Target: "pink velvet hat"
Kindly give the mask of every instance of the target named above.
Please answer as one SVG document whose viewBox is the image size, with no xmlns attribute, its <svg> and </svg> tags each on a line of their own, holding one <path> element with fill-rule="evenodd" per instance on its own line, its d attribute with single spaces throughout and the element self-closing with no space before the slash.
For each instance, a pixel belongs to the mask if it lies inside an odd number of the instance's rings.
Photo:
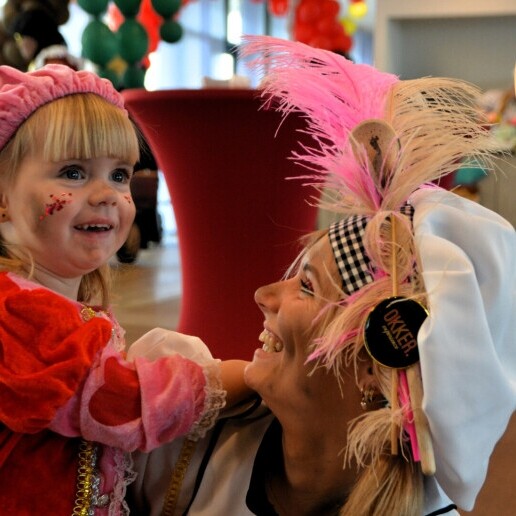
<svg viewBox="0 0 516 516">
<path fill-rule="evenodd" d="M 41 106 L 59 98 L 78 93 L 93 93 L 100 96 L 110 103 L 125 111 L 123 101 L 121 96 L 107 79 L 103 79 L 90 71 L 76 71 L 65 65 L 52 64 L 32 72 L 24 72 L 8 66 L 0 66 L 0 150 L 4 147 L 22 123 Z"/>
</svg>

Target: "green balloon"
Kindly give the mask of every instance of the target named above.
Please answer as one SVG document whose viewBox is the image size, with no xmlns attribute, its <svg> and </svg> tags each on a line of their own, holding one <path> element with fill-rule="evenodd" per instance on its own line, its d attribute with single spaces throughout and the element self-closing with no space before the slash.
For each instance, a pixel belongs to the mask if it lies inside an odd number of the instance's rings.
<svg viewBox="0 0 516 516">
<path fill-rule="evenodd" d="M 117 6 L 125 18 L 131 18 L 135 17 L 138 13 L 140 9 L 141 0 L 114 0 L 115 5 Z"/>
<path fill-rule="evenodd" d="M 145 71 L 139 66 L 134 65 L 132 66 L 128 66 L 124 73 L 123 72 L 122 81 L 124 88 L 144 88 Z"/>
<path fill-rule="evenodd" d="M 167 19 L 178 12 L 181 6 L 181 0 L 151 0 L 152 5 L 155 11 L 164 18 Z"/>
<path fill-rule="evenodd" d="M 108 68 L 104 67 L 99 67 L 97 71 L 97 73 L 101 78 L 105 78 L 111 81 L 111 82 L 116 89 L 118 89 L 120 85 L 120 77 L 112 70 Z"/>
<path fill-rule="evenodd" d="M 117 53 L 118 49 L 117 40 L 114 34 L 104 23 L 96 19 L 90 22 L 83 31 L 81 42 L 82 42 L 82 55 L 93 62 L 102 66 L 106 65 Z"/>
<path fill-rule="evenodd" d="M 149 41 L 147 32 L 141 23 L 134 19 L 126 19 L 117 31 L 118 49 L 119 55 L 126 61 L 131 64 L 140 61 L 145 55 L 147 51 Z"/>
<path fill-rule="evenodd" d="M 97 16 L 105 12 L 107 8 L 109 0 L 78 0 L 78 4 L 83 10 L 92 15 Z"/>
<path fill-rule="evenodd" d="M 175 43 L 180 40 L 183 34 L 183 30 L 181 25 L 177 22 L 173 20 L 170 20 L 163 23 L 160 28 L 160 36 L 163 41 L 170 43 Z"/>
</svg>

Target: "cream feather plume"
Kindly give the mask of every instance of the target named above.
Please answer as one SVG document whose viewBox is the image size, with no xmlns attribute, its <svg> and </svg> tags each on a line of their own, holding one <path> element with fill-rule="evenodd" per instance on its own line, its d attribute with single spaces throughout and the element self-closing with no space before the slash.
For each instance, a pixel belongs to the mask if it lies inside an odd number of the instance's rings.
<svg viewBox="0 0 516 516">
<path fill-rule="evenodd" d="M 459 161 L 469 161 L 486 170 L 493 169 L 492 158 L 499 149 L 487 130 L 480 123 L 476 102 L 480 92 L 475 86 L 458 80 L 441 78 L 429 78 L 401 81 L 395 76 L 366 65 L 356 64 L 335 53 L 311 47 L 303 44 L 265 36 L 247 36 L 239 52 L 242 57 L 253 57 L 249 65 L 263 74 L 262 95 L 276 106 L 285 116 L 295 111 L 306 114 L 308 121 L 308 132 L 314 137 L 314 146 L 293 153 L 293 158 L 313 171 L 304 177 L 319 185 L 325 184 L 337 192 L 337 200 L 326 201 L 326 207 L 342 213 L 360 213 L 372 216 L 380 210 L 397 210 L 420 185 L 438 179 L 457 169 Z M 389 165 L 382 168 L 383 181 L 378 182 L 364 151 L 354 149 L 351 131 L 360 123 L 371 119 L 378 119 L 390 125 L 394 132 L 395 141 L 391 142 L 389 151 L 392 155 Z"/>
</svg>

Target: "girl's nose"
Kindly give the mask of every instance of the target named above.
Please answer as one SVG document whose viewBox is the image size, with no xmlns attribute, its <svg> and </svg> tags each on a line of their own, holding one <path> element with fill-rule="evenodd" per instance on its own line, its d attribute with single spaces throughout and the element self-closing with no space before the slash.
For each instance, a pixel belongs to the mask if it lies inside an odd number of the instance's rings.
<svg viewBox="0 0 516 516">
<path fill-rule="evenodd" d="M 90 203 L 94 206 L 104 205 L 109 206 L 117 206 L 118 196 L 116 190 L 106 183 L 102 181 L 99 181 L 92 185 L 92 191 L 90 197 Z"/>
</svg>

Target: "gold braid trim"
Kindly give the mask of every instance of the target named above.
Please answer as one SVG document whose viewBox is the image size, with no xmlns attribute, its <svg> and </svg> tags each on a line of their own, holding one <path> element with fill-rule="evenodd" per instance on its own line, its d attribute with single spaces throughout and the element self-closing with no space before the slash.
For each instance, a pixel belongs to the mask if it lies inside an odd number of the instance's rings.
<svg viewBox="0 0 516 516">
<path fill-rule="evenodd" d="M 196 441 L 186 438 L 182 445 L 179 456 L 174 466 L 174 470 L 167 491 L 161 516 L 173 516 L 175 511 L 184 478 L 196 445 Z"/>
<path fill-rule="evenodd" d="M 96 508 L 108 507 L 111 497 L 107 494 L 99 495 L 101 477 L 97 468 L 98 452 L 98 444 L 90 441 L 82 440 L 79 446 L 78 461 L 78 468 L 76 496 L 72 516 L 94 516 Z"/>
<path fill-rule="evenodd" d="M 78 461 L 78 469 L 76 497 L 72 516 L 89 516 L 91 513 L 92 503 L 95 495 L 98 490 L 98 486 L 96 480 L 98 477 L 96 470 L 97 450 L 97 445 L 90 441 L 82 440 L 79 446 Z"/>
</svg>

